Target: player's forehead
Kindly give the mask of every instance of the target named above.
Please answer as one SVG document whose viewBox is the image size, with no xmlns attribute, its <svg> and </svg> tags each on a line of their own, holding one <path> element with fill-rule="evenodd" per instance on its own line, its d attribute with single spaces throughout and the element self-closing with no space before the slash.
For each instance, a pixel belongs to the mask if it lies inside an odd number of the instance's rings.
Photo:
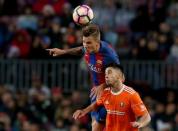
<svg viewBox="0 0 178 131">
<path fill-rule="evenodd" d="M 105 73 L 112 73 L 114 70 L 115 69 L 111 67 L 107 67 L 109 68 L 106 68 Z"/>
<path fill-rule="evenodd" d="M 87 37 L 83 36 L 83 41 L 86 42 L 93 42 L 95 40 L 94 37 L 90 36 Z"/>
</svg>

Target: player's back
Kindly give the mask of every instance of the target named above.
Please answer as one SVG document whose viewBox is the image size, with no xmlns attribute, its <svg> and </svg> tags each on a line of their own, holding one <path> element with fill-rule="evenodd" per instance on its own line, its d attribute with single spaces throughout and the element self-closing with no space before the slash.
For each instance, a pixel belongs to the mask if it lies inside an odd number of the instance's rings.
<svg viewBox="0 0 178 131">
<path fill-rule="evenodd" d="M 86 52 L 84 57 L 89 69 L 92 80 L 93 85 L 96 86 L 101 84 L 105 82 L 105 78 L 104 71 L 105 66 L 111 63 L 115 63 L 120 64 L 119 59 L 117 54 L 110 44 L 106 43 L 108 42 L 101 41 L 100 46 L 99 52 L 97 53 L 88 53 Z"/>
<path fill-rule="evenodd" d="M 138 114 L 140 113 L 137 112 L 142 112 L 140 109 L 133 109 L 134 104 L 136 104 L 132 101 L 139 98 L 135 98 L 138 94 L 135 90 L 131 88 L 124 85 L 124 89 L 123 87 L 119 92 L 115 93 L 114 93 L 109 89 L 108 89 L 105 91 L 104 92 L 103 102 L 105 107 L 107 111 L 106 126 L 106 131 L 137 131 L 138 129 L 132 127 L 130 122 L 134 122 L 136 119 L 136 117 L 134 117 L 143 113 Z M 146 110 L 146 108 L 144 108 L 143 112 L 145 112 Z M 142 101 L 138 100 L 139 104 Z M 135 110 L 139 110 L 141 111 L 136 111 L 135 113 Z"/>
</svg>

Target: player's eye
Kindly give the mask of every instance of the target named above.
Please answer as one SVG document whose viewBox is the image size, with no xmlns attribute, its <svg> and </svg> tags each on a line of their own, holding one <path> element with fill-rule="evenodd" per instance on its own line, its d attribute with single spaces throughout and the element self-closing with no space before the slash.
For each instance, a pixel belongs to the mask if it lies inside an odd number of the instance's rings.
<svg viewBox="0 0 178 131">
<path fill-rule="evenodd" d="M 90 45 L 92 43 L 90 42 L 86 42 L 87 45 Z"/>
</svg>

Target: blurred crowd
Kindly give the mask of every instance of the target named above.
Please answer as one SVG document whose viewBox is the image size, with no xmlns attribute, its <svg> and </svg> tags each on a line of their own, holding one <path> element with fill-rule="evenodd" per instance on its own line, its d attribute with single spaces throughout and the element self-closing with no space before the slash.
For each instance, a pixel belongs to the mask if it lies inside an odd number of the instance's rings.
<svg viewBox="0 0 178 131">
<path fill-rule="evenodd" d="M 71 93 L 64 93 L 61 88 L 57 87 L 50 88 L 44 85 L 39 78 L 34 78 L 32 81 L 32 87 L 26 90 L 24 89 L 22 90 L 18 89 L 14 90 L 10 87 L 6 85 L 0 85 L 0 131 L 85 131 L 89 130 L 90 125 L 89 124 L 90 119 L 89 116 L 84 117 L 79 121 L 75 121 L 72 117 L 73 112 L 77 109 L 82 107 L 88 105 L 88 94 L 83 91 L 75 91 Z"/>
<path fill-rule="evenodd" d="M 178 2 L 175 0 L 165 1 L 167 0 L 138 0 L 134 1 L 130 0 L 96 0 L 98 1 L 90 0 L 77 0 L 79 1 L 66 0 L 0 0 L 0 58 L 25 58 L 40 59 L 49 57 L 47 53 L 44 49 L 57 47 L 65 49 L 78 46 L 82 44 L 81 37 L 81 27 L 77 26 L 73 23 L 72 14 L 73 9 L 78 5 L 83 3 L 89 5 L 94 11 L 95 17 L 92 23 L 96 23 L 100 26 L 102 34 L 102 39 L 108 41 L 114 46 L 121 58 L 126 59 L 163 60 L 167 60 L 175 63 L 178 59 L 178 28 L 177 24 L 178 18 Z"/>
<path fill-rule="evenodd" d="M 88 92 L 83 90 L 77 90 L 70 93 L 66 93 L 59 87 L 54 87 L 50 88 L 46 86 L 41 82 L 39 78 L 33 78 L 32 81 L 32 87 L 29 89 L 22 89 L 24 90 L 17 89 L 15 90 L 6 85 L 0 85 L 0 131 L 91 131 L 91 119 L 89 114 L 79 120 L 74 120 L 72 117 L 73 112 L 77 109 L 83 108 L 89 105 L 89 101 Z M 153 90 L 147 85 L 135 83 L 129 83 L 129 85 L 134 87 L 141 95 L 143 100 L 149 111 L 152 118 L 151 123 L 147 127 L 142 129 L 141 131 L 178 131 L 178 97 L 175 95 L 178 93 L 177 91 L 164 88 L 165 89 Z"/>
</svg>

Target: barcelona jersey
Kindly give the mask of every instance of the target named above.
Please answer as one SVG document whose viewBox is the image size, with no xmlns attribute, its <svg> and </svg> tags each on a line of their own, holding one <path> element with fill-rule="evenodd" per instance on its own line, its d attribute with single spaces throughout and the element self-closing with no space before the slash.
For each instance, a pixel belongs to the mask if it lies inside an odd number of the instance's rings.
<svg viewBox="0 0 178 131">
<path fill-rule="evenodd" d="M 101 40 L 99 52 L 95 53 L 87 53 L 86 51 L 84 57 L 89 69 L 93 85 L 93 86 L 97 86 L 105 82 L 105 72 L 104 70 L 106 65 L 111 64 L 109 63 L 113 63 L 120 64 L 119 59 L 117 54 L 110 44 L 106 42 L 102 41 Z"/>
</svg>

